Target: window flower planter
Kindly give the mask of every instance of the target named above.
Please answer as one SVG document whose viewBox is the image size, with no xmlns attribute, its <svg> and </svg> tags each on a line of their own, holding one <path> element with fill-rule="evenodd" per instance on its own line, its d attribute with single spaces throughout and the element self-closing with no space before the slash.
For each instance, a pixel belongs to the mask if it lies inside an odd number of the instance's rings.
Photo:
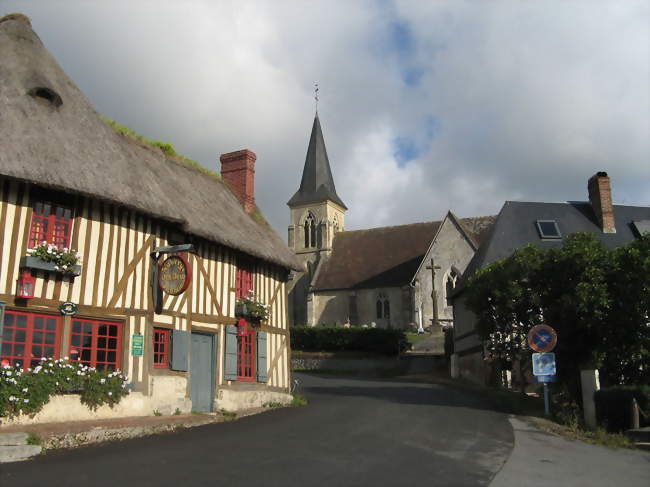
<svg viewBox="0 0 650 487">
<path fill-rule="evenodd" d="M 235 308 L 235 316 L 239 318 L 243 318 L 253 325 L 258 325 L 263 321 L 267 321 L 269 313 L 267 309 L 268 307 L 249 298 L 238 299 Z"/>
<path fill-rule="evenodd" d="M 38 257 L 30 256 L 25 256 L 20 259 L 19 267 L 26 268 L 35 270 L 39 270 L 47 272 L 56 273 L 75 277 L 81 274 L 81 265 L 75 265 L 65 271 L 59 268 L 53 263 L 44 261 Z"/>
</svg>

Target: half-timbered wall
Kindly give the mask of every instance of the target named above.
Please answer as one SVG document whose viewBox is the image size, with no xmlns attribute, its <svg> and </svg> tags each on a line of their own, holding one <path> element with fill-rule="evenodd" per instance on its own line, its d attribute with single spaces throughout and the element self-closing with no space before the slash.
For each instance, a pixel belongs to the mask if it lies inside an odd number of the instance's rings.
<svg viewBox="0 0 650 487">
<path fill-rule="evenodd" d="M 129 209 L 90 198 L 70 196 L 70 204 L 75 210 L 70 247 L 81 253 L 81 275 L 75 278 L 39 271 L 32 272 L 36 278 L 35 298 L 25 301 L 15 299 L 15 292 L 20 258 L 26 255 L 32 213 L 31 184 L 0 178 L 0 298 L 8 308 L 57 313 L 61 302 L 70 301 L 78 305 L 78 317 L 120 320 L 124 323 L 122 367 L 139 391 L 149 392 L 152 383 L 148 378 L 159 373 L 180 374 L 172 371 L 154 371 L 152 361 L 152 335 L 154 326 L 180 330 L 217 333 L 217 384 L 227 386 L 223 376 L 224 346 L 224 325 L 234 324 L 236 250 L 185 235 L 186 243 L 194 243 L 197 252 L 188 255 L 193 274 L 191 286 L 180 296 L 164 295 L 162 314 L 154 314 L 150 282 L 152 260 L 149 253 L 157 247 L 169 245 L 172 234 L 177 240 L 178 228 Z M 287 299 L 284 270 L 263 261 L 257 261 L 255 287 L 258 298 L 271 306 L 270 320 L 260 328 L 267 333 L 268 387 L 285 390 L 289 387 L 287 308 Z M 145 336 L 145 350 L 143 357 L 131 356 L 131 338 L 136 332 Z M 70 317 L 65 317 L 60 355 L 66 355 L 69 349 Z"/>
</svg>

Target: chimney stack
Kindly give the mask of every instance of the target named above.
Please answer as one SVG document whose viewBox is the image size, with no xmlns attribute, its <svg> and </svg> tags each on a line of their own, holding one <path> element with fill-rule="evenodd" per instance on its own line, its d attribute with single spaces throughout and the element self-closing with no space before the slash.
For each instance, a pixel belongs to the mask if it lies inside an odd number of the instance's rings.
<svg viewBox="0 0 650 487">
<path fill-rule="evenodd" d="M 255 207 L 254 188 L 254 179 L 256 154 L 248 149 L 238 151 L 225 154 L 220 156 L 222 178 L 229 186 L 241 202 L 245 211 L 250 214 Z"/>
<path fill-rule="evenodd" d="M 588 180 L 588 186 L 589 200 L 601 228 L 604 233 L 616 233 L 611 192 L 610 178 L 606 172 L 598 172 Z"/>
</svg>

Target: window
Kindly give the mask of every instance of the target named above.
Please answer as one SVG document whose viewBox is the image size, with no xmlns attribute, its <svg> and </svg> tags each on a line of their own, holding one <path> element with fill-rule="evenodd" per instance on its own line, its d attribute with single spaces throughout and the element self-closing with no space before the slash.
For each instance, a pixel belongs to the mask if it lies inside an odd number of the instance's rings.
<svg viewBox="0 0 650 487">
<path fill-rule="evenodd" d="M 20 365 L 24 368 L 37 366 L 42 357 L 53 358 L 59 358 L 61 323 L 60 317 L 56 316 L 6 310 L 5 312 L 2 339 L 2 347 L 0 351 L 0 361 L 6 360 L 12 365 Z"/>
<path fill-rule="evenodd" d="M 445 285 L 445 290 L 447 307 L 452 305 L 451 296 L 456 285 L 458 278 L 458 274 L 455 269 L 451 269 L 448 274 Z"/>
<path fill-rule="evenodd" d="M 255 381 L 256 373 L 256 333 L 246 321 L 242 319 L 238 323 L 237 338 L 237 380 L 250 382 Z"/>
<path fill-rule="evenodd" d="M 70 355 L 71 361 L 78 362 L 103 370 L 119 370 L 121 363 L 121 349 L 122 323 L 114 322 L 77 319 L 73 319 L 72 324 L 70 346 Z"/>
<path fill-rule="evenodd" d="M 390 306 L 389 301 L 386 295 L 382 291 L 378 296 L 376 304 L 376 311 L 377 319 L 390 319 Z"/>
<path fill-rule="evenodd" d="M 29 248 L 33 248 L 45 241 L 55 245 L 60 248 L 69 248 L 72 224 L 72 209 L 46 201 L 39 201 L 34 203 L 29 239 Z"/>
<path fill-rule="evenodd" d="M 237 263 L 236 280 L 236 298 L 239 299 L 249 296 L 254 290 L 254 264 L 252 260 L 244 258 L 239 258 Z"/>
<path fill-rule="evenodd" d="M 153 336 L 153 363 L 155 368 L 161 368 L 165 369 L 169 367 L 170 329 L 155 328 Z"/>
<path fill-rule="evenodd" d="M 556 221 L 554 220 L 537 220 L 536 224 L 539 234 L 542 239 L 561 239 L 562 236 Z"/>
<path fill-rule="evenodd" d="M 305 221 L 304 226 L 304 244 L 305 248 L 312 248 L 316 247 L 317 243 L 316 232 L 316 223 L 313 214 L 309 213 Z"/>
</svg>

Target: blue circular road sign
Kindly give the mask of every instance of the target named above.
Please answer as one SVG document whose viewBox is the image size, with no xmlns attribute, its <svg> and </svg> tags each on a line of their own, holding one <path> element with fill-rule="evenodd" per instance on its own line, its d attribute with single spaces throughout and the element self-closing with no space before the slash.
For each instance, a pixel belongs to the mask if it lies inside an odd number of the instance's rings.
<svg viewBox="0 0 650 487">
<path fill-rule="evenodd" d="M 528 335 L 528 342 L 530 347 L 534 350 L 542 353 L 549 352 L 555 348 L 557 341 L 557 335 L 554 329 L 547 325 L 537 325 L 531 329 Z"/>
</svg>

